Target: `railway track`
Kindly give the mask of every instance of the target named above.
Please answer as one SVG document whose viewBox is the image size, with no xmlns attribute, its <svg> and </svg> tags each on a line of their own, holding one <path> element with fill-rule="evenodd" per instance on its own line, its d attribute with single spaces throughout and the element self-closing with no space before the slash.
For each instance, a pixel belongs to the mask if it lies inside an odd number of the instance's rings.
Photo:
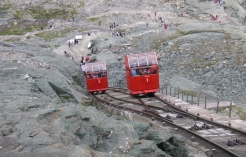
<svg viewBox="0 0 246 157">
<path fill-rule="evenodd" d="M 161 98 L 157 96 L 151 97 L 139 96 L 141 97 L 134 97 L 129 95 L 126 89 L 120 88 L 111 88 L 104 94 L 93 95 L 93 101 L 97 101 L 111 108 L 113 107 L 118 112 L 125 112 L 148 118 L 151 122 L 161 126 L 185 137 L 191 141 L 198 144 L 203 147 L 208 156 L 219 157 L 244 157 L 246 153 L 246 132 L 231 127 L 226 125 L 220 124 L 216 122 L 211 119 L 210 121 L 201 117 L 198 115 L 194 115 L 185 110 L 183 110 L 177 106 L 169 103 Z"/>
<path fill-rule="evenodd" d="M 246 157 L 246 148 L 245 141 L 246 134 L 243 130 L 238 130 L 230 126 L 223 125 L 213 121 L 201 118 L 199 115 L 194 115 L 188 112 L 183 110 L 159 97 L 155 97 L 147 98 L 142 96 L 138 97 L 133 97 L 129 95 L 125 89 L 119 88 L 110 88 L 105 94 L 93 95 L 94 99 L 101 102 L 105 105 L 112 107 L 114 107 L 117 111 L 122 112 L 135 113 L 140 116 L 148 118 L 152 121 L 152 124 L 157 124 L 163 127 L 163 128 L 172 130 L 189 139 L 193 142 L 196 142 L 200 145 L 207 149 L 207 155 L 213 157 Z M 12 49 L 10 50 L 6 50 L 1 52 L 19 52 L 28 54 L 34 56 L 38 55 L 32 52 L 23 50 Z M 33 59 L 30 61 L 41 62 L 37 60 Z M 54 66 L 50 65 L 51 68 L 57 70 Z M 64 76 L 69 83 L 71 81 Z"/>
</svg>

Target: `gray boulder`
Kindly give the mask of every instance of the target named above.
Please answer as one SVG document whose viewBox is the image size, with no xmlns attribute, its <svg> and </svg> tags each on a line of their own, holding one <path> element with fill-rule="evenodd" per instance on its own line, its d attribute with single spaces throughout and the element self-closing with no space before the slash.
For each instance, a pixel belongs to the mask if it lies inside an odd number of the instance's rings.
<svg viewBox="0 0 246 157">
<path fill-rule="evenodd" d="M 185 138 L 177 134 L 176 134 L 171 137 L 171 138 L 164 142 L 157 144 L 158 148 L 159 148 L 171 156 L 176 157 L 188 157 L 189 154 L 189 150 L 185 143 Z"/>
<path fill-rule="evenodd" d="M 147 133 L 149 128 L 150 128 L 150 124 L 148 123 L 133 122 L 130 123 L 136 131 L 139 137 L 139 140 L 146 138 Z"/>
</svg>

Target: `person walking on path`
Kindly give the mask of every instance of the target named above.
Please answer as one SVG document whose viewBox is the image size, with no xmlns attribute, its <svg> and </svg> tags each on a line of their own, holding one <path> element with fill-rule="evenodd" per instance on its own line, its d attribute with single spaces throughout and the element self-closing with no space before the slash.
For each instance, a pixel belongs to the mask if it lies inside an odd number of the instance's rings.
<svg viewBox="0 0 246 157">
<path fill-rule="evenodd" d="M 164 24 L 164 29 L 167 29 L 168 28 L 167 24 Z"/>
<path fill-rule="evenodd" d="M 69 48 L 71 44 L 69 40 L 68 43 Z"/>
<path fill-rule="evenodd" d="M 156 16 L 156 11 L 155 13 L 155 18 Z"/>
<path fill-rule="evenodd" d="M 148 21 L 146 24 L 146 27 L 148 27 Z"/>
</svg>

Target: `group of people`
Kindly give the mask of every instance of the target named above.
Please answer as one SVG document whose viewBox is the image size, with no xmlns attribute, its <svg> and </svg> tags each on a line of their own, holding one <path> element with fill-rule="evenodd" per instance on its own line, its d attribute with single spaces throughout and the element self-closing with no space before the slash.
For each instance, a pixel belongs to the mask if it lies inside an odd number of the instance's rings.
<svg viewBox="0 0 246 157">
<path fill-rule="evenodd" d="M 78 40 L 76 39 L 72 40 L 69 40 L 68 43 L 69 48 L 71 45 L 76 45 L 77 44 L 78 46 Z"/>
<path fill-rule="evenodd" d="M 115 24 L 115 22 L 112 24 L 110 25 L 110 29 L 114 29 L 117 25 L 118 27 L 118 24 Z"/>
<path fill-rule="evenodd" d="M 88 74 L 87 73 L 87 78 L 90 79 L 95 78 L 99 78 L 106 77 L 106 72 L 96 72 Z"/>
<path fill-rule="evenodd" d="M 115 36 L 119 36 L 124 37 L 125 35 L 125 33 L 123 32 L 112 32 L 112 36 L 114 37 Z"/>
<path fill-rule="evenodd" d="M 168 29 L 168 26 L 162 18 L 163 17 L 158 17 L 158 21 L 159 20 L 162 25 L 163 23 L 164 29 Z"/>
<path fill-rule="evenodd" d="M 85 72 L 85 67 L 84 69 L 85 63 L 89 63 L 90 61 L 90 59 L 88 55 L 84 60 L 84 56 L 81 57 L 81 63 L 80 61 L 79 65 L 83 72 L 84 70 Z"/>
<path fill-rule="evenodd" d="M 143 75 L 152 74 L 156 74 L 157 73 L 157 69 L 158 69 L 157 65 L 154 64 L 149 67 L 143 67 L 131 68 L 131 76 Z"/>
<path fill-rule="evenodd" d="M 88 55 L 84 60 L 84 56 L 82 56 L 81 59 L 81 63 L 89 63 L 90 61 L 90 59 Z"/>
<path fill-rule="evenodd" d="M 225 2 L 225 1 L 218 0 L 214 0 L 215 5 L 217 2 L 221 5 L 220 6 L 226 3 Z"/>
</svg>

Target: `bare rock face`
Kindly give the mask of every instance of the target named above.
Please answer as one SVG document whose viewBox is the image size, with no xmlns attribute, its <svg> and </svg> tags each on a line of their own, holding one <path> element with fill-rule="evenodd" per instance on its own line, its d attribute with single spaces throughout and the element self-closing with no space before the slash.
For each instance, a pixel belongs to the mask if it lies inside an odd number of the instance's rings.
<svg viewBox="0 0 246 157">
<path fill-rule="evenodd" d="M 179 156 L 181 153 L 183 157 L 188 157 L 189 153 L 189 149 L 185 144 L 185 139 L 181 136 L 177 134 L 173 134 L 166 132 L 158 130 L 153 130 L 155 131 L 148 131 L 148 133 L 146 139 L 154 141 L 157 145 L 157 147 L 166 153 L 171 156 Z"/>
<path fill-rule="evenodd" d="M 96 41 L 92 48 L 99 48 L 97 53 L 90 56 L 92 60 L 106 61 L 109 72 L 109 82 L 125 85 L 124 56 L 131 53 L 156 51 L 158 56 L 161 77 L 165 84 L 173 84 L 191 90 L 195 85 L 199 91 L 217 91 L 221 98 L 234 98 L 238 100 L 245 100 L 246 90 L 243 85 L 245 80 L 245 41 L 246 37 L 244 25 L 246 12 L 244 1 L 226 1 L 223 5 L 215 4 L 211 1 L 193 1 L 189 0 L 171 5 L 166 5 L 161 1 L 151 1 L 147 0 L 135 1 L 130 0 L 124 1 L 113 0 L 113 3 L 100 0 L 87 0 L 79 4 L 66 1 L 57 1 L 51 4 L 43 4 L 40 0 L 24 1 L 9 0 L 0 5 L 0 33 L 9 34 L 0 37 L 0 51 L 1 55 L 0 68 L 0 156 L 32 157 L 47 156 L 72 157 L 76 156 L 87 157 L 103 156 L 108 157 L 123 157 L 139 156 L 143 157 L 156 156 L 164 157 L 177 156 L 181 153 L 186 157 L 189 151 L 182 137 L 178 135 L 158 130 L 152 130 L 149 124 L 124 122 L 121 118 L 115 119 L 108 117 L 103 113 L 90 106 L 91 102 L 84 96 L 86 84 L 81 69 L 78 65 L 82 56 L 89 55 L 92 50 L 87 48 L 87 41 Z M 58 8 L 71 10 L 66 18 L 74 11 L 79 11 L 75 18 L 75 22 L 65 20 L 58 14 L 50 17 L 49 11 Z M 83 33 L 82 44 L 68 46 L 66 42 L 72 36 Z M 42 12 L 42 17 L 36 18 L 31 9 Z M 168 30 L 163 30 L 163 24 L 159 20 L 161 16 L 168 26 Z M 108 25 L 115 22 L 118 27 L 109 30 Z M 111 33 L 122 32 L 124 36 L 115 36 Z M 90 38 L 85 39 L 84 35 L 92 31 Z M 219 15 L 219 19 L 211 20 L 211 16 Z M 65 50 L 69 52 L 68 58 L 63 55 Z M 157 16 L 153 15 L 157 10 Z"/>
<path fill-rule="evenodd" d="M 93 107 L 86 107 L 82 105 L 85 102 L 75 93 L 73 87 L 77 90 L 82 90 L 80 86 L 71 84 L 78 76 L 82 77 L 82 73 L 78 67 L 70 60 L 67 61 L 57 57 L 58 62 L 52 62 L 53 58 L 40 57 L 29 61 L 24 60 L 12 61 L 0 61 L 0 87 L 1 98 L 0 133 L 0 156 L 71 156 L 91 157 L 96 156 L 115 156 L 119 157 L 123 156 L 127 157 L 136 156 L 152 156 L 156 154 L 167 156 L 167 154 L 158 148 L 155 141 L 144 140 L 149 131 L 150 124 L 136 123 L 131 124 L 108 117 L 104 114 L 99 112 Z M 71 77 L 70 72 L 75 77 Z M 45 58 L 45 62 L 41 59 Z M 76 82 L 81 84 L 84 82 Z"/>
</svg>

